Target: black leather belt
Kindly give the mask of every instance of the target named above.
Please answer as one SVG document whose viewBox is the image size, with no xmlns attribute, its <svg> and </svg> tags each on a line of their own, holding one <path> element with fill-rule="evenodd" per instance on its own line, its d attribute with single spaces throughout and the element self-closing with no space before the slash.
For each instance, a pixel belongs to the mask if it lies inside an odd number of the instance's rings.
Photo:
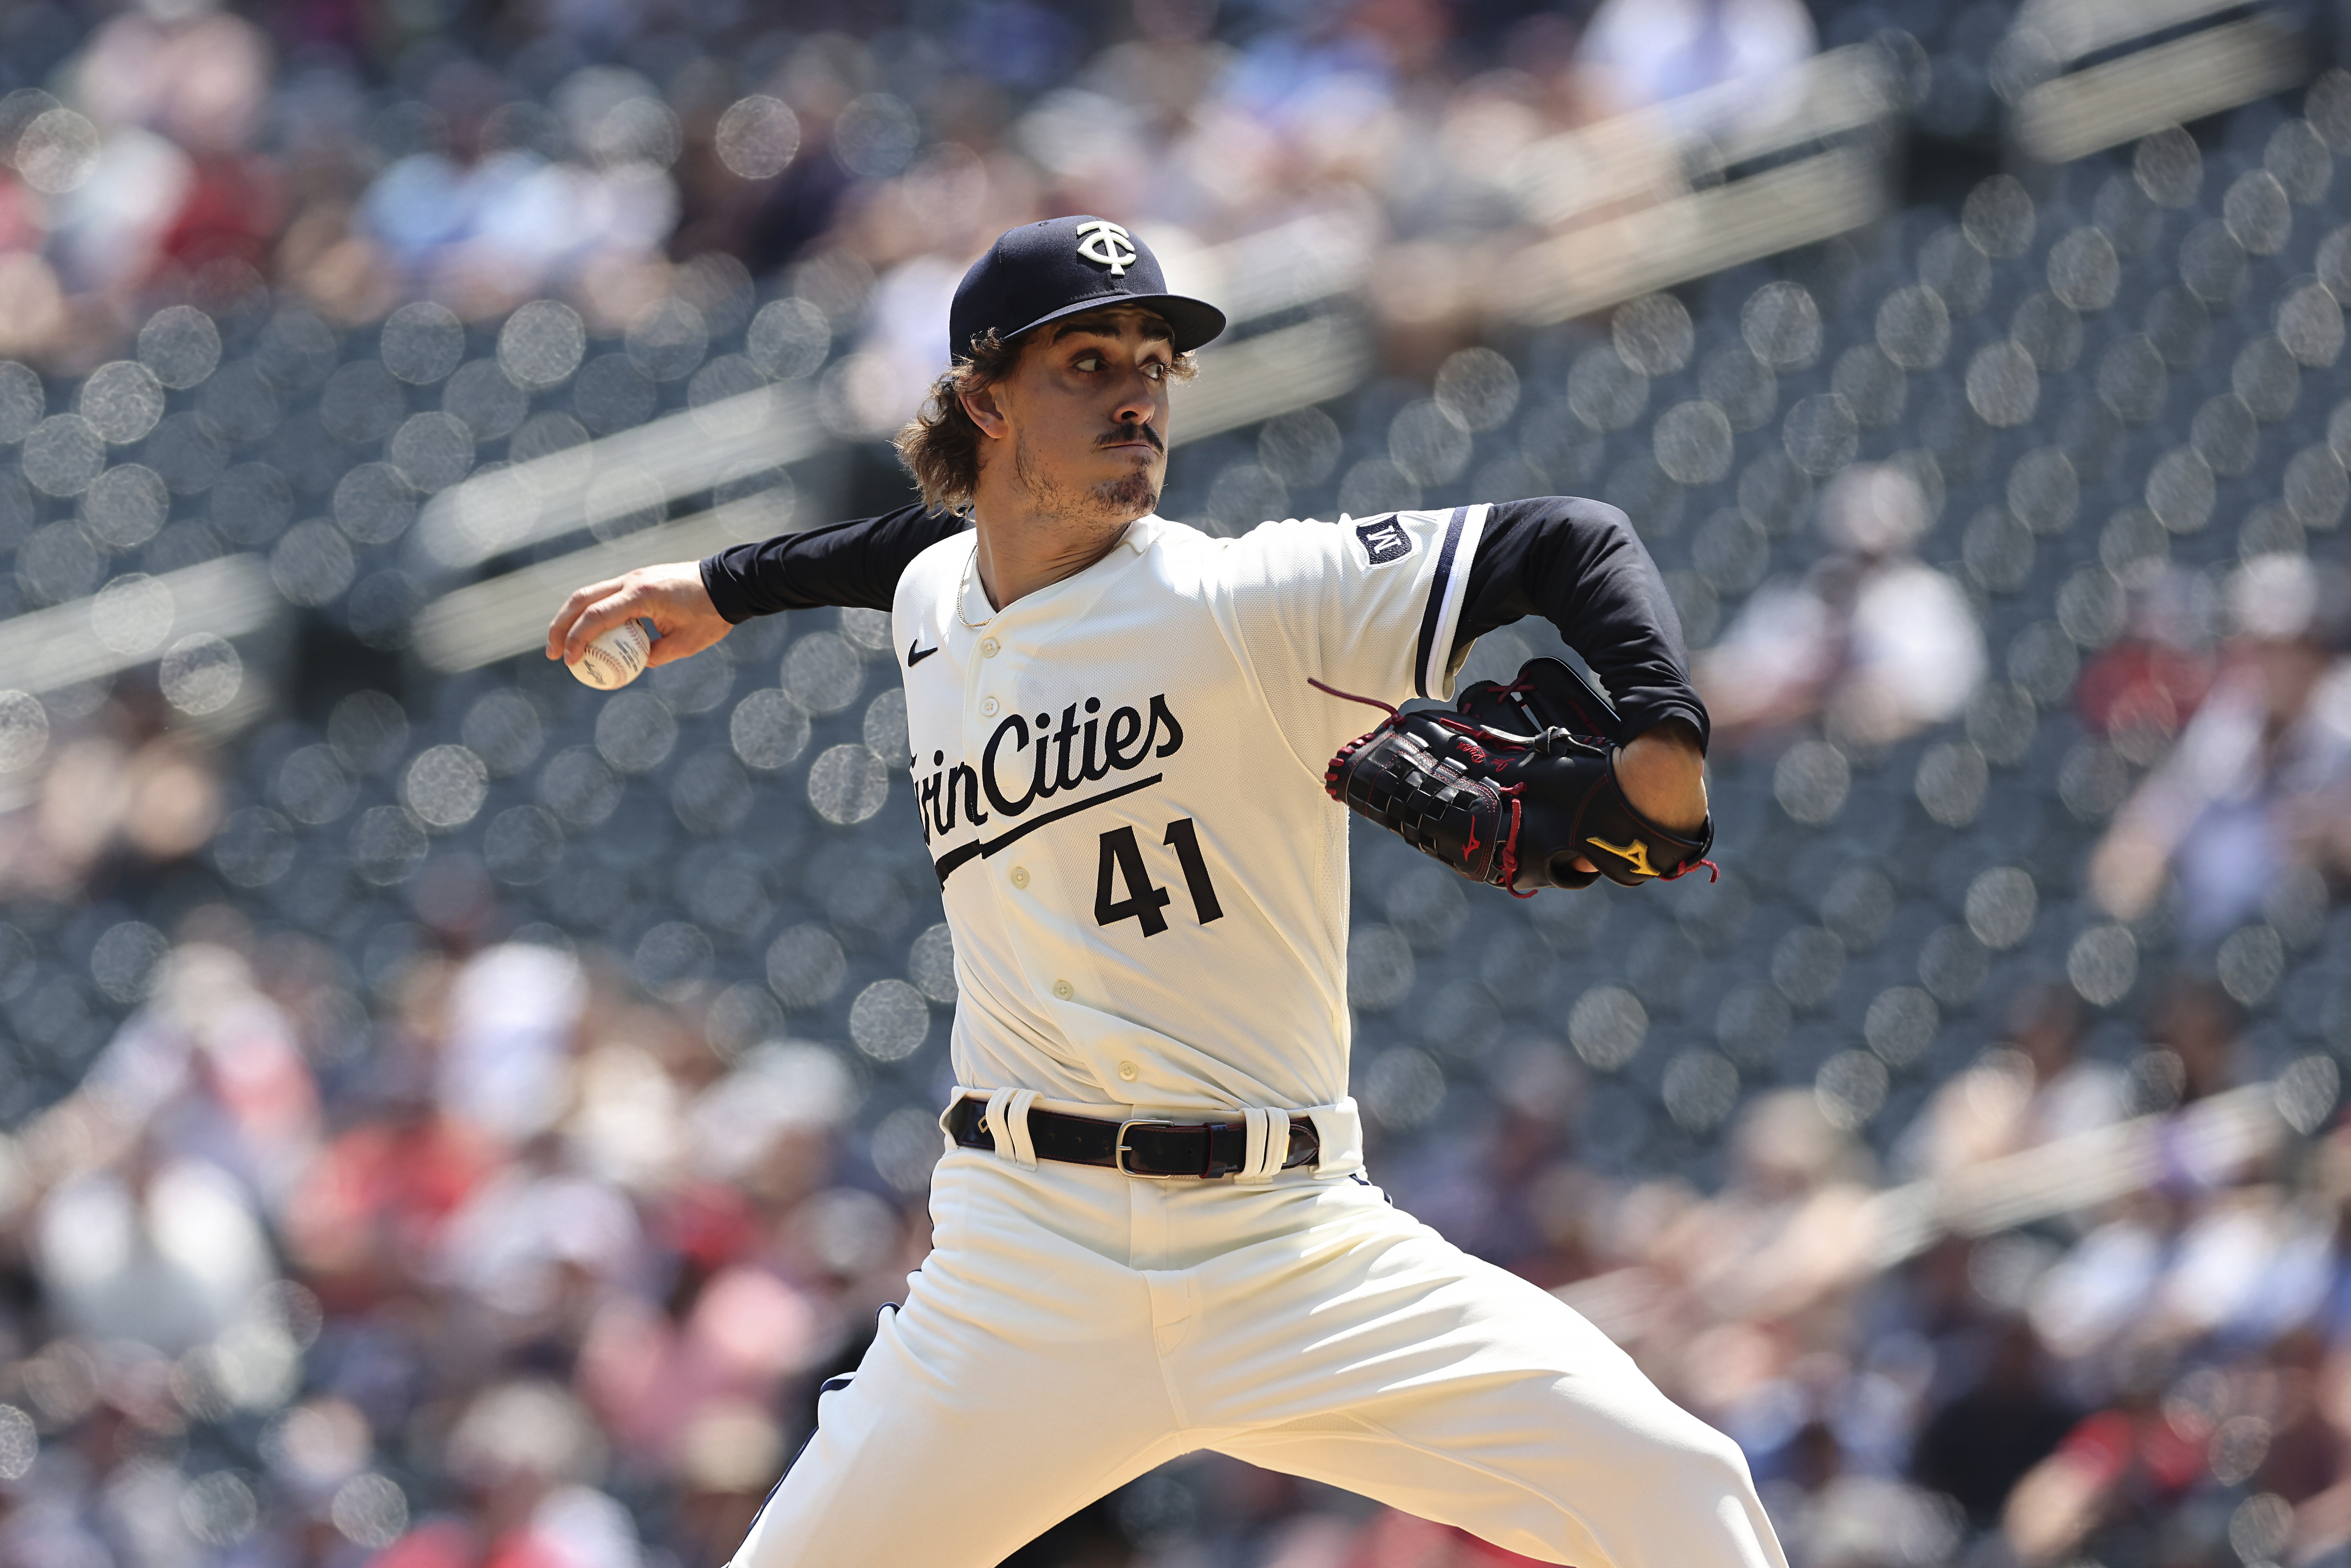
<svg viewBox="0 0 2351 1568">
<path fill-rule="evenodd" d="M 1157 1120 L 1107 1121 L 1031 1109 L 1027 1118 L 1030 1141 L 1038 1158 L 1115 1169 L 1127 1176 L 1155 1178 L 1229 1176 L 1246 1168 L 1247 1127 L 1245 1123 L 1182 1124 Z M 992 1151 L 998 1146 L 993 1131 L 987 1126 L 987 1102 L 965 1096 L 948 1113 L 945 1125 L 959 1147 Z M 1288 1153 L 1281 1168 L 1295 1168 L 1319 1159 L 1319 1137 L 1310 1117 L 1290 1118 Z"/>
</svg>

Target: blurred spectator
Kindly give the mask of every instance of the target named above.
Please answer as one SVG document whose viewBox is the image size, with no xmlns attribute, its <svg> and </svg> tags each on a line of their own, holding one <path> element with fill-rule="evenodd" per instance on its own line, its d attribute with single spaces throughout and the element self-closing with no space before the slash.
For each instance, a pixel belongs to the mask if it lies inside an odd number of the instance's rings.
<svg viewBox="0 0 2351 1568">
<path fill-rule="evenodd" d="M 771 89 L 792 113 L 798 150 L 780 171 L 760 177 L 756 208 L 745 221 L 741 256 L 755 275 L 765 274 L 808 253 L 831 229 L 842 202 L 858 184 L 858 174 L 835 148 L 835 134 L 840 119 L 859 96 L 857 79 L 864 70 L 862 52 L 852 39 L 828 33 L 801 44 Z"/>
<path fill-rule="evenodd" d="M 2170 753 L 2136 789 L 2096 849 L 2089 885 L 2101 904 L 2118 918 L 2136 919 L 2153 907 L 2168 879 L 2176 883 L 2181 932 L 2195 946 L 2210 946 L 2262 912 L 2265 901 L 2295 867 L 2339 864 L 2351 788 L 2351 669 L 2337 656 L 2345 612 L 2340 586 L 2300 554 L 2258 556 L 2231 575 L 2225 598 L 2234 632 L 2210 691 Z"/>
<path fill-rule="evenodd" d="M 1662 105 L 1731 83 L 1767 78 L 1807 59 L 1818 47 L 1812 15 L 1798 0 L 1604 0 L 1586 25 L 1577 63 L 1592 98 L 1617 112 Z M 1693 129 L 1717 130 L 1728 117 L 1719 106 L 1714 123 Z M 1751 103 L 1739 112 L 1754 112 Z"/>
<path fill-rule="evenodd" d="M 2204 1471 L 2209 1426 L 2175 1421 L 2164 1407 L 2165 1379 L 2173 1364 L 2162 1354 L 2150 1351 L 2126 1357 L 2122 1386 L 2111 1406 L 2085 1418 L 2063 1438 L 2055 1451 L 2028 1470 L 2010 1495 L 2003 1514 L 2003 1531 L 2019 1562 L 2030 1567 L 2062 1562 L 2085 1548 L 2106 1561 L 2160 1561 L 2164 1520 Z"/>
<path fill-rule="evenodd" d="M 2206 979 L 2180 974 L 2158 988 L 2149 1009 L 2147 1033 L 2149 1052 L 2134 1064 L 2135 1091 L 2147 1109 L 2163 1110 L 2200 1101 L 2235 1086 L 2241 1080 L 2237 1051 L 2243 1012 L 2223 988 Z"/>
<path fill-rule="evenodd" d="M 246 956 L 226 946 L 199 940 L 182 942 L 161 967 L 153 998 L 125 1026 L 90 1068 L 74 1101 L 128 1135 L 150 1139 L 155 1158 L 196 1160 L 237 1180 L 250 1201 L 276 1212 L 295 1189 L 317 1149 L 321 1109 L 312 1071 L 285 1009 L 259 988 Z"/>
<path fill-rule="evenodd" d="M 459 61 L 435 75 L 429 105 L 443 146 L 413 153 L 385 169 L 360 203 L 360 219 L 406 275 L 410 290 L 446 298 L 469 315 L 497 314 L 541 292 L 578 289 L 584 303 L 635 298 L 640 289 L 622 279 L 658 254 L 678 218 L 678 194 L 666 169 L 681 152 L 679 123 L 649 81 L 620 68 L 592 67 L 575 72 L 556 89 L 552 119 L 510 111 L 505 82 L 485 68 Z M 571 156 L 553 161 L 532 142 L 544 140 L 564 146 Z M 609 305 L 598 314 L 623 325 L 635 310 Z"/>
<path fill-rule="evenodd" d="M 496 1163 L 493 1147 L 423 1098 L 405 1095 L 382 1103 L 378 1113 L 334 1139 L 289 1204 L 286 1220 L 286 1245 L 314 1289 L 336 1311 L 360 1312 L 400 1293 L 439 1253 L 444 1225 Z"/>
<path fill-rule="evenodd" d="M 446 988 L 445 1045 L 440 1059 L 440 1097 L 446 1112 L 509 1147 L 548 1130 L 560 1115 L 568 1099 L 568 1065 L 586 995 L 584 977 L 569 955 L 534 944 L 512 944 L 486 950 L 455 971 Z"/>
<path fill-rule="evenodd" d="M 1846 1290 L 1865 1275 L 1866 1227 L 1859 1219 L 1871 1174 L 1868 1154 L 1832 1123 L 1809 1092 L 1783 1091 L 1759 1097 L 1743 1109 L 1730 1140 L 1731 1169 L 1721 1191 L 1667 1227 L 1653 1244 L 1710 1316 L 1736 1326 L 1742 1319 L 1762 1322 L 1802 1315 Z"/>
<path fill-rule="evenodd" d="M 268 1247 L 247 1195 L 218 1167 L 199 1160 L 159 1160 L 151 1149 L 141 1148 L 118 1169 L 89 1171 L 67 1179 L 51 1191 L 38 1217 L 37 1269 L 60 1327 L 96 1340 L 128 1340 L 174 1356 L 225 1333 L 271 1273 Z"/>
<path fill-rule="evenodd" d="M 2075 704 L 2085 726 L 2107 737 L 2126 758 L 2143 768 L 2157 761 L 2183 725 L 2191 718 L 2213 682 L 2213 663 L 2208 632 L 2210 584 L 2202 576 L 2169 569 L 2133 592 L 2126 632 L 2086 663 L 2076 688 Z"/>
<path fill-rule="evenodd" d="M 1979 1528 L 1993 1522 L 2017 1480 L 2059 1445 L 2079 1416 L 2051 1386 L 2052 1377 L 2029 1322 L 2014 1317 L 1992 1326 L 1968 1385 L 1928 1419 L 1920 1433 L 1912 1461 L 1912 1475 L 1921 1483 L 1958 1501 Z"/>
<path fill-rule="evenodd" d="M 1959 1534 L 1948 1500 L 1890 1476 L 1850 1473 L 1844 1454 L 1829 1422 L 1817 1420 L 1807 1423 L 1797 1434 L 1788 1486 L 1782 1490 L 1782 1543 L 1792 1560 L 1814 1568 L 1870 1568 L 1886 1563 L 1928 1563 L 1949 1551 Z"/>
<path fill-rule="evenodd" d="M 2005 1042 L 1940 1087 L 1905 1135 L 1901 1147 L 1904 1163 L 1919 1175 L 1942 1177 L 1980 1163 L 2103 1126 L 2125 1113 L 2123 1074 L 2112 1065 L 2080 1055 L 2085 1014 L 2078 994 L 2069 986 L 2044 984 L 2022 991 L 2009 1008 Z"/>
<path fill-rule="evenodd" d="M 1766 582 L 1715 645 L 1698 656 L 1696 674 L 1719 737 L 1735 747 L 1820 718 L 1832 738 L 1877 747 L 1958 715 L 1983 676 L 1986 662 L 1982 634 L 1963 592 L 1945 575 L 1910 554 L 1930 522 L 1928 499 L 1917 481 L 1897 465 L 1856 465 L 1842 472 L 1819 499 L 1819 528 L 1834 551 L 1801 582 Z"/>
</svg>

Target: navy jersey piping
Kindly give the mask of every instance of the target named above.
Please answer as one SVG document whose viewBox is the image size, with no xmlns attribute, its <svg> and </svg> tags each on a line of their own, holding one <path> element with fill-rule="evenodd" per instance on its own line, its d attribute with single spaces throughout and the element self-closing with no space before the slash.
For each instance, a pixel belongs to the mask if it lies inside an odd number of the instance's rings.
<svg viewBox="0 0 2351 1568">
<path fill-rule="evenodd" d="M 1437 653 L 1435 644 L 1454 569 L 1457 551 L 1469 509 L 1466 506 L 1452 509 L 1427 593 L 1418 635 L 1415 668 L 1416 695 L 1428 699 L 1432 664 Z"/>
</svg>

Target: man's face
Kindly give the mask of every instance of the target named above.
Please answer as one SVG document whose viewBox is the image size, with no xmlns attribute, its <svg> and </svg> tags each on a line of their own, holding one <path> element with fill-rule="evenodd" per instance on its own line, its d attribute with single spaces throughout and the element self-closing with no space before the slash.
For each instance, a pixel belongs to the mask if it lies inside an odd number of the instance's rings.
<svg viewBox="0 0 2351 1568">
<path fill-rule="evenodd" d="M 1010 476 L 1036 509 L 1078 522 L 1128 521 L 1151 512 L 1157 504 L 1166 468 L 1169 375 L 1174 354 L 1165 322 L 1139 308 L 1119 307 L 1039 328 L 1022 352 L 1010 377 L 991 391 L 1007 427 L 1007 440 L 991 443 L 983 465 L 1011 464 Z"/>
</svg>

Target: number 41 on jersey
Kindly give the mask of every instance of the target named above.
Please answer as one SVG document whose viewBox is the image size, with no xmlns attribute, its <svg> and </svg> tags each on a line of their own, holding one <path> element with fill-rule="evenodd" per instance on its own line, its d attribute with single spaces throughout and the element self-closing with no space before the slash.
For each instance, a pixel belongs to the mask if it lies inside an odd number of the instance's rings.
<svg viewBox="0 0 2351 1568">
<path fill-rule="evenodd" d="M 1136 919 L 1145 938 L 1166 930 L 1168 923 L 1162 911 L 1171 901 L 1171 892 L 1153 882 L 1134 827 L 1122 826 L 1102 833 L 1095 911 L 1098 925 L 1107 926 L 1129 918 Z M 1193 904 L 1197 923 L 1204 925 L 1221 917 L 1223 912 L 1200 849 L 1194 820 L 1185 817 L 1168 824 L 1163 842 L 1174 852 Z M 1114 883 L 1123 883 L 1125 897 L 1113 899 Z"/>
</svg>

